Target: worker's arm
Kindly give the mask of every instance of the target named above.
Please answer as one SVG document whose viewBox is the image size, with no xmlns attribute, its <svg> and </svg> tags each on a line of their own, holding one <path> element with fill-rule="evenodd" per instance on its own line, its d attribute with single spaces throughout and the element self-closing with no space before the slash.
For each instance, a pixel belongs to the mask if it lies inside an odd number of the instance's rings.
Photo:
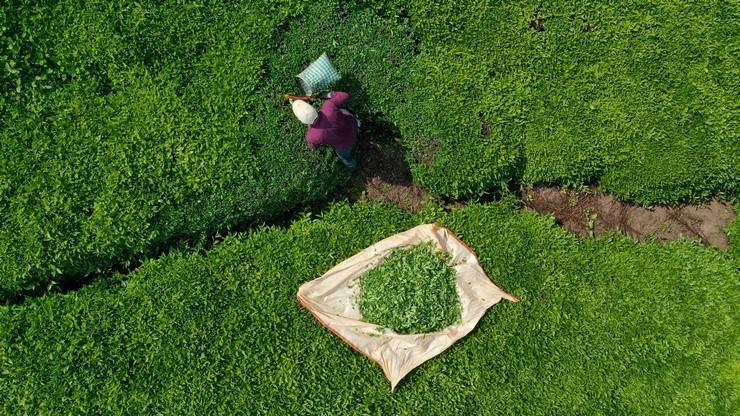
<svg viewBox="0 0 740 416">
<path fill-rule="evenodd" d="M 347 93 L 339 91 L 334 91 L 326 95 L 328 96 L 328 101 L 333 103 L 336 107 L 341 108 L 346 106 L 349 100 L 349 96 Z"/>
<path fill-rule="evenodd" d="M 323 136 L 322 131 L 310 127 L 306 135 L 306 140 L 308 147 L 312 150 L 316 150 L 323 142 Z"/>
</svg>

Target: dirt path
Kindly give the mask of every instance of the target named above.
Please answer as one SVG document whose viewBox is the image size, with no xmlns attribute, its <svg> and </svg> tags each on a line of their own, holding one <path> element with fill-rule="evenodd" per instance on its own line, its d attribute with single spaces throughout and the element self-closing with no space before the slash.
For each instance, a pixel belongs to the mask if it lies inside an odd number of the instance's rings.
<svg viewBox="0 0 740 416">
<path fill-rule="evenodd" d="M 597 236 L 612 231 L 619 231 L 624 234 L 642 241 L 649 236 L 663 242 L 675 240 L 680 236 L 700 241 L 704 244 L 714 246 L 723 250 L 728 249 L 727 227 L 736 215 L 732 204 L 714 199 L 705 204 L 649 207 L 637 206 L 620 201 L 614 197 L 592 189 L 588 192 L 562 191 L 556 188 L 546 187 L 536 187 L 524 193 L 523 199 L 527 208 L 542 214 L 553 214 L 559 223 L 570 232 L 585 237 Z"/>
<path fill-rule="evenodd" d="M 372 124 L 367 127 L 363 126 L 362 137 L 359 142 L 358 157 L 359 162 L 357 171 L 353 176 L 343 196 L 348 198 L 351 202 L 361 201 L 390 203 L 402 209 L 416 212 L 422 209 L 429 196 L 424 189 L 413 183 L 408 164 L 404 159 L 402 150 L 396 138 L 386 128 Z"/>
</svg>

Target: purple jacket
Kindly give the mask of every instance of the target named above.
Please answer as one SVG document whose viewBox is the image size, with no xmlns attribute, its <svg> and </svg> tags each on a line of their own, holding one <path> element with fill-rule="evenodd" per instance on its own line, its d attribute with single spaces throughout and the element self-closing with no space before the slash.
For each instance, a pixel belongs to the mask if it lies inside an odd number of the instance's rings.
<svg viewBox="0 0 740 416">
<path fill-rule="evenodd" d="M 331 98 L 325 101 L 321 109 L 315 122 L 309 126 L 306 136 L 306 140 L 310 149 L 315 149 L 321 145 L 326 145 L 331 146 L 337 149 L 344 150 L 352 148 L 357 141 L 358 129 L 357 121 L 354 116 L 342 113 L 339 109 L 345 107 L 349 99 L 349 95 L 344 92 L 336 92 L 331 92 Z"/>
</svg>

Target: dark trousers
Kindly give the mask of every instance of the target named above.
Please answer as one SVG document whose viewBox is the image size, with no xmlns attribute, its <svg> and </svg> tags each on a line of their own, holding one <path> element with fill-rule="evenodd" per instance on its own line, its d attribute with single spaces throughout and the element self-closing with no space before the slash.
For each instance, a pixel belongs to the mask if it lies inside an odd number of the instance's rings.
<svg viewBox="0 0 740 416">
<path fill-rule="evenodd" d="M 345 166 L 347 166 L 352 172 L 356 171 L 357 167 L 357 161 L 353 153 L 354 148 L 346 149 L 340 149 L 334 148 L 335 152 Z"/>
</svg>

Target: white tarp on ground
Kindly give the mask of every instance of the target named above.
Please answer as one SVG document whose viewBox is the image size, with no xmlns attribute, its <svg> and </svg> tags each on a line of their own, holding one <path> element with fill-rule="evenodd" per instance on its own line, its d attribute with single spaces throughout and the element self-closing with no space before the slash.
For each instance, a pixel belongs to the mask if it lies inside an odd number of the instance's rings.
<svg viewBox="0 0 740 416">
<path fill-rule="evenodd" d="M 515 302 L 516 298 L 494 285 L 480 266 L 473 250 L 447 229 L 435 224 L 425 224 L 382 240 L 340 263 L 319 278 L 303 284 L 298 290 L 297 299 L 324 326 L 342 339 L 355 349 L 380 365 L 391 384 L 392 391 L 411 370 L 444 351 L 455 342 L 471 332 L 487 310 L 503 298 Z M 452 264 L 457 273 L 456 287 L 462 306 L 461 322 L 436 332 L 420 334 L 399 334 L 389 329 L 363 321 L 355 301 L 359 286 L 357 278 L 366 271 L 378 265 L 393 249 L 416 245 L 430 240 L 435 242 L 442 251 L 451 253 Z"/>
</svg>

